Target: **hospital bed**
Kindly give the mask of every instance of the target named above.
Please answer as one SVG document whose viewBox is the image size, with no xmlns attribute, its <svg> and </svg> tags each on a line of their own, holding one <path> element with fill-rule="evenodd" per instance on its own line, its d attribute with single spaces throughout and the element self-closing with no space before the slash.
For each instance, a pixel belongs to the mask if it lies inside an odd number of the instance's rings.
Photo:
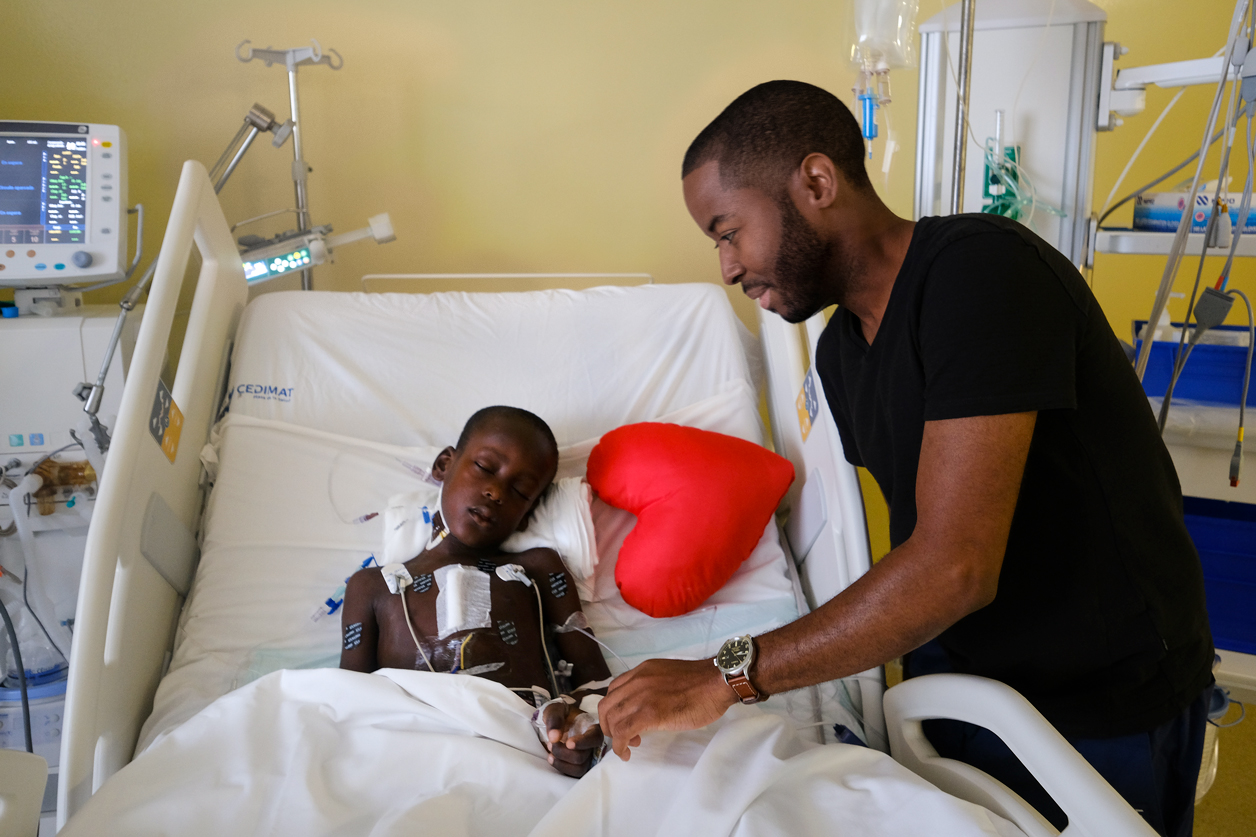
<svg viewBox="0 0 1256 837">
<path fill-rule="evenodd" d="M 334 692 L 338 649 L 337 585 L 378 547 L 378 521 L 365 520 L 386 493 L 403 488 L 431 451 L 455 438 L 466 415 L 489 403 L 509 403 L 538 410 L 552 422 L 562 451 L 560 474 L 579 474 L 596 437 L 618 425 L 645 420 L 675 421 L 763 442 L 757 382 L 764 377 L 773 445 L 794 464 L 797 477 L 782 506 L 783 538 L 773 526 L 729 584 L 692 615 L 653 621 L 622 602 L 604 565 L 586 609 L 598 635 L 631 664 L 652 656 L 705 656 L 732 634 L 768 630 L 831 598 L 868 568 L 870 561 L 860 490 L 808 361 L 825 322 L 820 314 L 799 329 L 771 315 L 760 317 L 760 348 L 735 318 L 722 290 L 706 284 L 508 294 L 267 294 L 250 305 L 240 259 L 204 168 L 191 160 L 184 167 L 136 347 L 88 540 L 77 613 L 61 755 L 57 821 L 64 826 L 99 792 L 169 755 L 179 765 L 180 747 L 199 723 L 229 739 L 223 707 L 242 694 L 286 712 L 314 693 Z M 921 732 L 921 720 L 943 716 L 978 723 L 1000 734 L 1069 815 L 1069 834 L 1150 834 L 1140 819 L 1021 696 L 1000 684 L 955 674 L 916 679 L 884 693 L 883 672 L 875 669 L 844 681 L 775 698 L 766 705 L 800 736 L 816 736 L 836 719 L 947 794 L 986 807 L 1032 836 L 1057 833 L 1014 794 L 977 770 L 936 756 Z M 378 678 L 384 704 L 423 685 L 425 708 L 441 704 L 441 690 L 464 688 L 483 706 L 493 701 L 460 678 L 413 672 Z M 193 244 L 202 260 L 183 339 L 172 341 L 179 299 Z M 629 522 L 595 504 L 599 551 L 609 564 Z M 610 760 L 596 770 L 617 770 L 616 787 L 630 784 L 637 756 L 627 765 Z M 873 750 L 829 746 L 819 751 L 867 753 Z M 241 738 L 242 749 L 271 730 Z M 336 714 L 325 704 L 313 716 Z"/>
</svg>

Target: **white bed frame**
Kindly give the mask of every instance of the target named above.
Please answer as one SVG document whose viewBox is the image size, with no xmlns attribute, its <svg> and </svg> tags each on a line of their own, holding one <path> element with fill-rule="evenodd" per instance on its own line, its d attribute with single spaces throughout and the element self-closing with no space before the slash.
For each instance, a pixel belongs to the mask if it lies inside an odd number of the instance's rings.
<svg viewBox="0 0 1256 837">
<path fill-rule="evenodd" d="M 191 160 L 184 165 L 133 358 L 87 542 L 76 618 L 63 730 L 58 797 L 58 828 L 75 813 L 107 778 L 131 760 L 141 726 L 151 710 L 157 684 L 169 662 L 176 622 L 194 570 L 204 485 L 199 457 L 222 398 L 237 324 L 248 294 L 239 254 L 203 166 Z M 1014 821 L 1032 837 L 1058 833 L 1010 790 L 979 771 L 937 756 L 919 729 L 923 719 L 945 717 L 979 723 L 1001 735 L 1072 819 L 1066 835 L 1152 835 L 1145 823 L 1023 698 L 1001 683 L 956 675 L 937 675 L 904 683 L 884 695 L 884 676 L 880 668 L 859 675 L 856 701 L 874 740 L 888 721 L 889 748 L 896 759 L 948 792 L 985 806 Z M 776 450 L 793 462 L 799 476 L 782 506 L 790 510 L 783 529 L 811 608 L 836 595 L 871 565 L 861 494 L 856 472 L 843 458 L 841 444 L 818 381 L 807 369 L 825 319 L 819 314 L 805 324 L 805 332 L 773 316 L 760 316 L 761 341 L 767 366 L 769 410 Z M 193 242 L 203 259 L 171 393 L 185 420 L 174 462 L 167 460 L 148 427 Z M 795 404 L 807 379 L 813 387 L 814 418 L 805 440 Z"/>
</svg>

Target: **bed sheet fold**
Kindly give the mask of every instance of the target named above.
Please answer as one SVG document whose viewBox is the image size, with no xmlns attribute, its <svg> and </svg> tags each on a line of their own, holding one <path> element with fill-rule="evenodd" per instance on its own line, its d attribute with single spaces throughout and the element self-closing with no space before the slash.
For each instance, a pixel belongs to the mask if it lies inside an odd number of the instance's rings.
<svg viewBox="0 0 1256 837">
<path fill-rule="evenodd" d="M 219 700 L 176 729 L 158 737 L 149 750 L 110 779 L 67 826 L 63 837 L 122 835 L 366 835 L 386 837 L 427 833 L 459 837 L 566 837 L 573 834 L 624 837 L 655 835 L 919 835 L 1018 835 L 1019 830 L 985 810 L 942 793 L 880 753 L 860 747 L 808 744 L 786 721 L 751 707 L 736 706 L 719 722 L 698 732 L 649 734 L 628 763 L 610 755 L 580 782 L 561 776 L 550 767 L 530 723 L 532 707 L 498 684 L 476 678 L 387 669 L 372 675 L 336 670 L 275 672 Z"/>
</svg>

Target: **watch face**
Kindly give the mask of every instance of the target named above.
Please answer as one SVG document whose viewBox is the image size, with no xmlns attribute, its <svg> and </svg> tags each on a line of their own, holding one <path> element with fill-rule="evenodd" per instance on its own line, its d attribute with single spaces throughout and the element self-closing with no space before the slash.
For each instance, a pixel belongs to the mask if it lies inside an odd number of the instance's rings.
<svg viewBox="0 0 1256 837">
<path fill-rule="evenodd" d="M 749 638 L 743 636 L 728 640 L 720 649 L 715 659 L 716 664 L 721 671 L 732 672 L 741 667 L 750 657 L 752 646 Z"/>
</svg>

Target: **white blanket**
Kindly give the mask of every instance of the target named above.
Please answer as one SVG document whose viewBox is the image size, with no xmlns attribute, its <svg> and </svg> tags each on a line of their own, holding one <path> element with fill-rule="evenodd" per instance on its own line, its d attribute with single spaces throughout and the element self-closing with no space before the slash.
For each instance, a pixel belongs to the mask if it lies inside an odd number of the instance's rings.
<svg viewBox="0 0 1256 837">
<path fill-rule="evenodd" d="M 578 783 L 551 769 L 529 721 L 533 709 L 500 685 L 477 678 L 390 669 L 371 675 L 336 670 L 279 671 L 221 698 L 173 731 L 159 737 L 146 752 L 111 778 L 61 832 L 64 837 L 112 835 L 387 835 L 439 834 L 452 836 L 685 835 L 1018 835 L 1016 827 L 980 808 L 944 794 L 877 751 L 843 745 L 805 743 L 784 720 L 751 707 L 736 706 L 717 725 L 695 732 L 649 734 L 627 764 L 611 755 Z"/>
</svg>

